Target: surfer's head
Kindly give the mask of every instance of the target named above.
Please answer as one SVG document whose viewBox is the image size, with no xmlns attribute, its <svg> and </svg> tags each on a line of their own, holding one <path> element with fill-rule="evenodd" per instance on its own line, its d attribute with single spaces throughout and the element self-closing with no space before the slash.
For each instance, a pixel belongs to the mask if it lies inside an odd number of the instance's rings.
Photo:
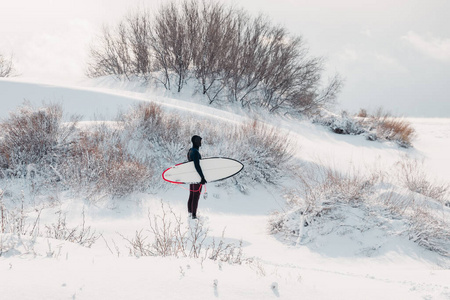
<svg viewBox="0 0 450 300">
<path fill-rule="evenodd" d="M 192 142 L 194 147 L 197 148 L 199 148 L 201 146 L 201 142 L 202 138 L 200 136 L 194 135 L 191 139 Z"/>
</svg>

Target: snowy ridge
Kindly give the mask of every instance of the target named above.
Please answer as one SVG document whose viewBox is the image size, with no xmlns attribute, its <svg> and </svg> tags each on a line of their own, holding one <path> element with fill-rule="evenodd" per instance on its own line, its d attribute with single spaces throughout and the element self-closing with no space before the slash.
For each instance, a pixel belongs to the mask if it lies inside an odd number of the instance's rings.
<svg viewBox="0 0 450 300">
<path fill-rule="evenodd" d="M 246 195 L 227 185 L 207 185 L 208 198 L 200 200 L 199 213 L 209 238 L 238 245 L 241 240 L 245 260 L 240 265 L 205 259 L 164 257 L 130 256 L 130 246 L 125 239 L 132 239 L 138 230 L 149 236 L 149 216 L 161 215 L 161 201 L 170 207 L 182 222 L 182 228 L 193 226 L 186 218 L 187 191 L 181 188 L 165 188 L 151 195 L 143 193 L 130 195 L 121 199 L 100 199 L 95 203 L 71 193 L 64 192 L 57 195 L 42 195 L 35 199 L 26 199 L 28 220 L 35 220 L 38 216 L 43 231 L 55 224 L 59 211 L 65 215 L 68 228 L 82 224 L 101 235 L 91 248 L 58 239 L 0 233 L 0 295 L 6 299 L 95 299 L 301 299 L 450 299 L 450 260 L 415 244 L 405 232 L 405 221 L 392 219 L 375 206 L 355 206 L 338 203 L 332 213 L 314 222 L 297 210 L 288 215 L 291 229 L 298 230 L 295 236 L 270 235 L 268 225 L 272 211 L 289 211 L 284 197 L 299 185 L 288 177 L 280 185 L 257 185 L 248 188 Z M 448 183 L 450 176 L 450 163 L 445 151 L 450 145 L 450 120 L 412 119 L 419 135 L 413 149 L 401 149 L 392 144 L 367 141 L 357 136 L 341 136 L 306 121 L 279 119 L 263 114 L 263 121 L 286 132 L 292 143 L 295 163 L 324 166 L 345 172 L 355 170 L 364 174 L 376 169 L 388 170 L 406 155 L 424 161 L 424 171 L 431 177 Z M 156 101 L 168 110 L 187 117 L 194 116 L 211 120 L 218 119 L 236 123 L 252 120 L 250 116 L 204 105 L 197 99 L 181 94 L 180 99 L 168 98 L 140 87 L 129 87 L 125 90 L 91 87 L 60 87 L 9 80 L 0 80 L 2 110 L 0 118 L 4 118 L 25 99 L 38 106 L 43 101 L 61 101 L 66 112 L 84 115 L 85 126 L 96 120 L 113 120 L 118 111 L 140 101 Z M 26 185 L 2 180 L 0 201 L 7 198 L 8 191 L 20 192 Z M 448 217 L 448 209 L 437 204 L 436 211 Z M 402 197 L 409 192 L 398 189 Z M 33 210 L 32 202 L 41 204 Z M 307 221 L 309 226 L 298 227 Z M 203 137 L 206 145 L 209 138 Z"/>
</svg>

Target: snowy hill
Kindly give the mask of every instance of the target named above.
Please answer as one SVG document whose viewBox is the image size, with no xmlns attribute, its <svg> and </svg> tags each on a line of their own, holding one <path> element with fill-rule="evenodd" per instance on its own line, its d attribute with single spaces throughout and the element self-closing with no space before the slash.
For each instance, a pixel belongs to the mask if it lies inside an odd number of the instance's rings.
<svg viewBox="0 0 450 300">
<path fill-rule="evenodd" d="M 450 258 L 427 248 L 421 231 L 411 231 L 415 224 L 409 217 L 420 202 L 448 226 L 450 210 L 441 202 L 407 189 L 400 184 L 402 171 L 412 164 L 419 175 L 436 185 L 450 183 L 450 160 L 447 155 L 450 144 L 450 119 L 411 119 L 418 136 L 412 149 L 403 149 L 394 144 L 368 141 L 362 137 L 337 135 L 322 127 L 309 122 L 261 114 L 260 119 L 285 135 L 293 155 L 286 175 L 274 184 L 245 181 L 245 194 L 232 182 L 221 184 L 207 184 L 207 199 L 201 198 L 199 206 L 200 224 L 188 220 L 185 210 L 188 191 L 162 183 L 150 192 L 136 192 L 121 198 L 98 197 L 95 202 L 74 190 L 39 194 L 34 198 L 28 179 L 0 179 L 0 204 L 20 221 L 22 215 L 42 231 L 32 235 L 0 232 L 0 299 L 275 299 L 450 299 Z M 135 86 L 112 89 L 117 83 L 83 83 L 84 87 L 64 87 L 10 80 L 0 80 L 1 120 L 26 100 L 38 106 L 44 101 L 61 102 L 65 113 L 83 115 L 82 125 L 88 127 L 102 121 L 113 121 L 120 110 L 126 110 L 136 103 L 150 101 L 159 103 L 164 110 L 189 120 L 193 117 L 203 122 L 239 124 L 253 119 L 237 108 L 227 110 L 202 104 L 201 100 L 185 95 L 170 97 Z M 181 252 L 176 255 L 143 255 L 144 247 L 136 248 L 136 238 L 143 237 L 142 244 L 149 243 L 157 225 L 169 225 L 189 234 L 196 230 L 210 252 L 222 253 L 221 259 L 212 260 L 203 252 L 196 258 Z M 336 187 L 348 187 L 362 178 L 367 181 L 374 174 L 387 179 L 373 179 L 374 185 L 354 199 L 341 198 L 346 191 L 336 192 Z M 343 181 L 356 178 L 347 185 L 329 186 L 296 181 L 330 173 Z M 305 208 L 306 186 L 311 186 L 311 194 L 325 198 Z M 212 155 L 221 150 L 208 145 L 208 137 L 204 136 L 204 153 Z M 58 236 L 58 232 L 83 237 L 87 244 L 83 246 L 74 239 Z M 403 212 L 395 211 L 394 199 L 402 204 Z M 273 232 L 274 221 L 281 226 L 277 232 Z M 89 236 L 96 240 L 90 246 Z M 340 178 L 336 173 L 349 175 Z M 64 226 L 68 231 L 57 231 Z"/>
</svg>

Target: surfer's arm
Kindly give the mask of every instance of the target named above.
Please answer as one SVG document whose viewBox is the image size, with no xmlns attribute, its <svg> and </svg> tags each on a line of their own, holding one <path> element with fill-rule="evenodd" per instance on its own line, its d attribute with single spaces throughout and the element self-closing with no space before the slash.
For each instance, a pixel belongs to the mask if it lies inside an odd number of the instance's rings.
<svg viewBox="0 0 450 300">
<path fill-rule="evenodd" d="M 206 183 L 206 181 L 199 162 L 200 161 L 198 153 L 195 153 L 193 159 L 194 165 L 196 170 L 200 176 L 201 178 L 202 184 Z"/>
</svg>

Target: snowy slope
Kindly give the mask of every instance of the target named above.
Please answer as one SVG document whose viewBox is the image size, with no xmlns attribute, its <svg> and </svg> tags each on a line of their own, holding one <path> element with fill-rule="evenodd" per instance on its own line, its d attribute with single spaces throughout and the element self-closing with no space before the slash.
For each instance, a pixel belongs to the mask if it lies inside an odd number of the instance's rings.
<svg viewBox="0 0 450 300">
<path fill-rule="evenodd" d="M 254 186 L 245 194 L 213 185 L 207 185 L 208 198 L 200 200 L 199 213 L 202 221 L 209 230 L 209 238 L 219 239 L 223 236 L 227 243 L 242 243 L 245 262 L 239 265 L 199 259 L 165 257 L 130 257 L 125 238 L 131 239 L 139 229 L 148 230 L 149 214 L 160 214 L 161 202 L 171 206 L 175 214 L 180 216 L 184 226 L 194 226 L 185 217 L 187 191 L 181 188 L 170 188 L 153 195 L 139 194 L 117 201 L 100 200 L 94 204 L 74 195 L 61 193 L 59 202 L 42 210 L 40 224 L 50 224 L 54 222 L 57 211 L 66 212 L 68 224 L 79 224 L 84 210 L 87 224 L 103 235 L 90 249 L 59 240 L 1 235 L 0 245 L 14 245 L 14 251 L 8 252 L 0 257 L 0 299 L 251 299 L 450 299 L 450 261 L 415 244 L 402 234 L 403 224 L 386 218 L 378 211 L 371 211 L 374 216 L 359 208 L 343 207 L 341 213 L 349 216 L 341 226 L 350 230 L 338 230 L 330 234 L 317 237 L 313 242 L 294 244 L 268 233 L 268 218 L 272 211 L 285 209 L 284 198 L 285 189 L 293 182 L 286 182 L 286 186 Z M 277 120 L 265 115 L 265 121 L 287 132 L 294 143 L 295 159 L 333 167 L 340 170 L 386 168 L 399 160 L 404 154 L 422 159 L 430 175 L 445 181 L 450 181 L 450 162 L 445 154 L 450 145 L 450 121 L 446 119 L 435 120 L 423 119 L 412 120 L 417 130 L 418 138 L 413 149 L 406 150 L 390 144 L 367 141 L 357 136 L 339 136 L 305 121 Z M 42 100 L 62 102 L 66 112 L 84 115 L 84 121 L 113 119 L 119 109 L 125 109 L 136 101 L 157 101 L 167 109 L 188 115 L 197 114 L 205 118 L 241 122 L 249 117 L 207 106 L 187 99 L 179 100 L 139 90 L 115 90 L 93 87 L 86 88 L 53 86 L 0 79 L 0 118 L 4 118 L 25 99 L 38 105 Z M 367 230 L 351 230 L 365 225 Z M 2 186 L 3 191 L 12 186 Z M 30 218 L 37 213 L 30 211 Z"/>
</svg>

